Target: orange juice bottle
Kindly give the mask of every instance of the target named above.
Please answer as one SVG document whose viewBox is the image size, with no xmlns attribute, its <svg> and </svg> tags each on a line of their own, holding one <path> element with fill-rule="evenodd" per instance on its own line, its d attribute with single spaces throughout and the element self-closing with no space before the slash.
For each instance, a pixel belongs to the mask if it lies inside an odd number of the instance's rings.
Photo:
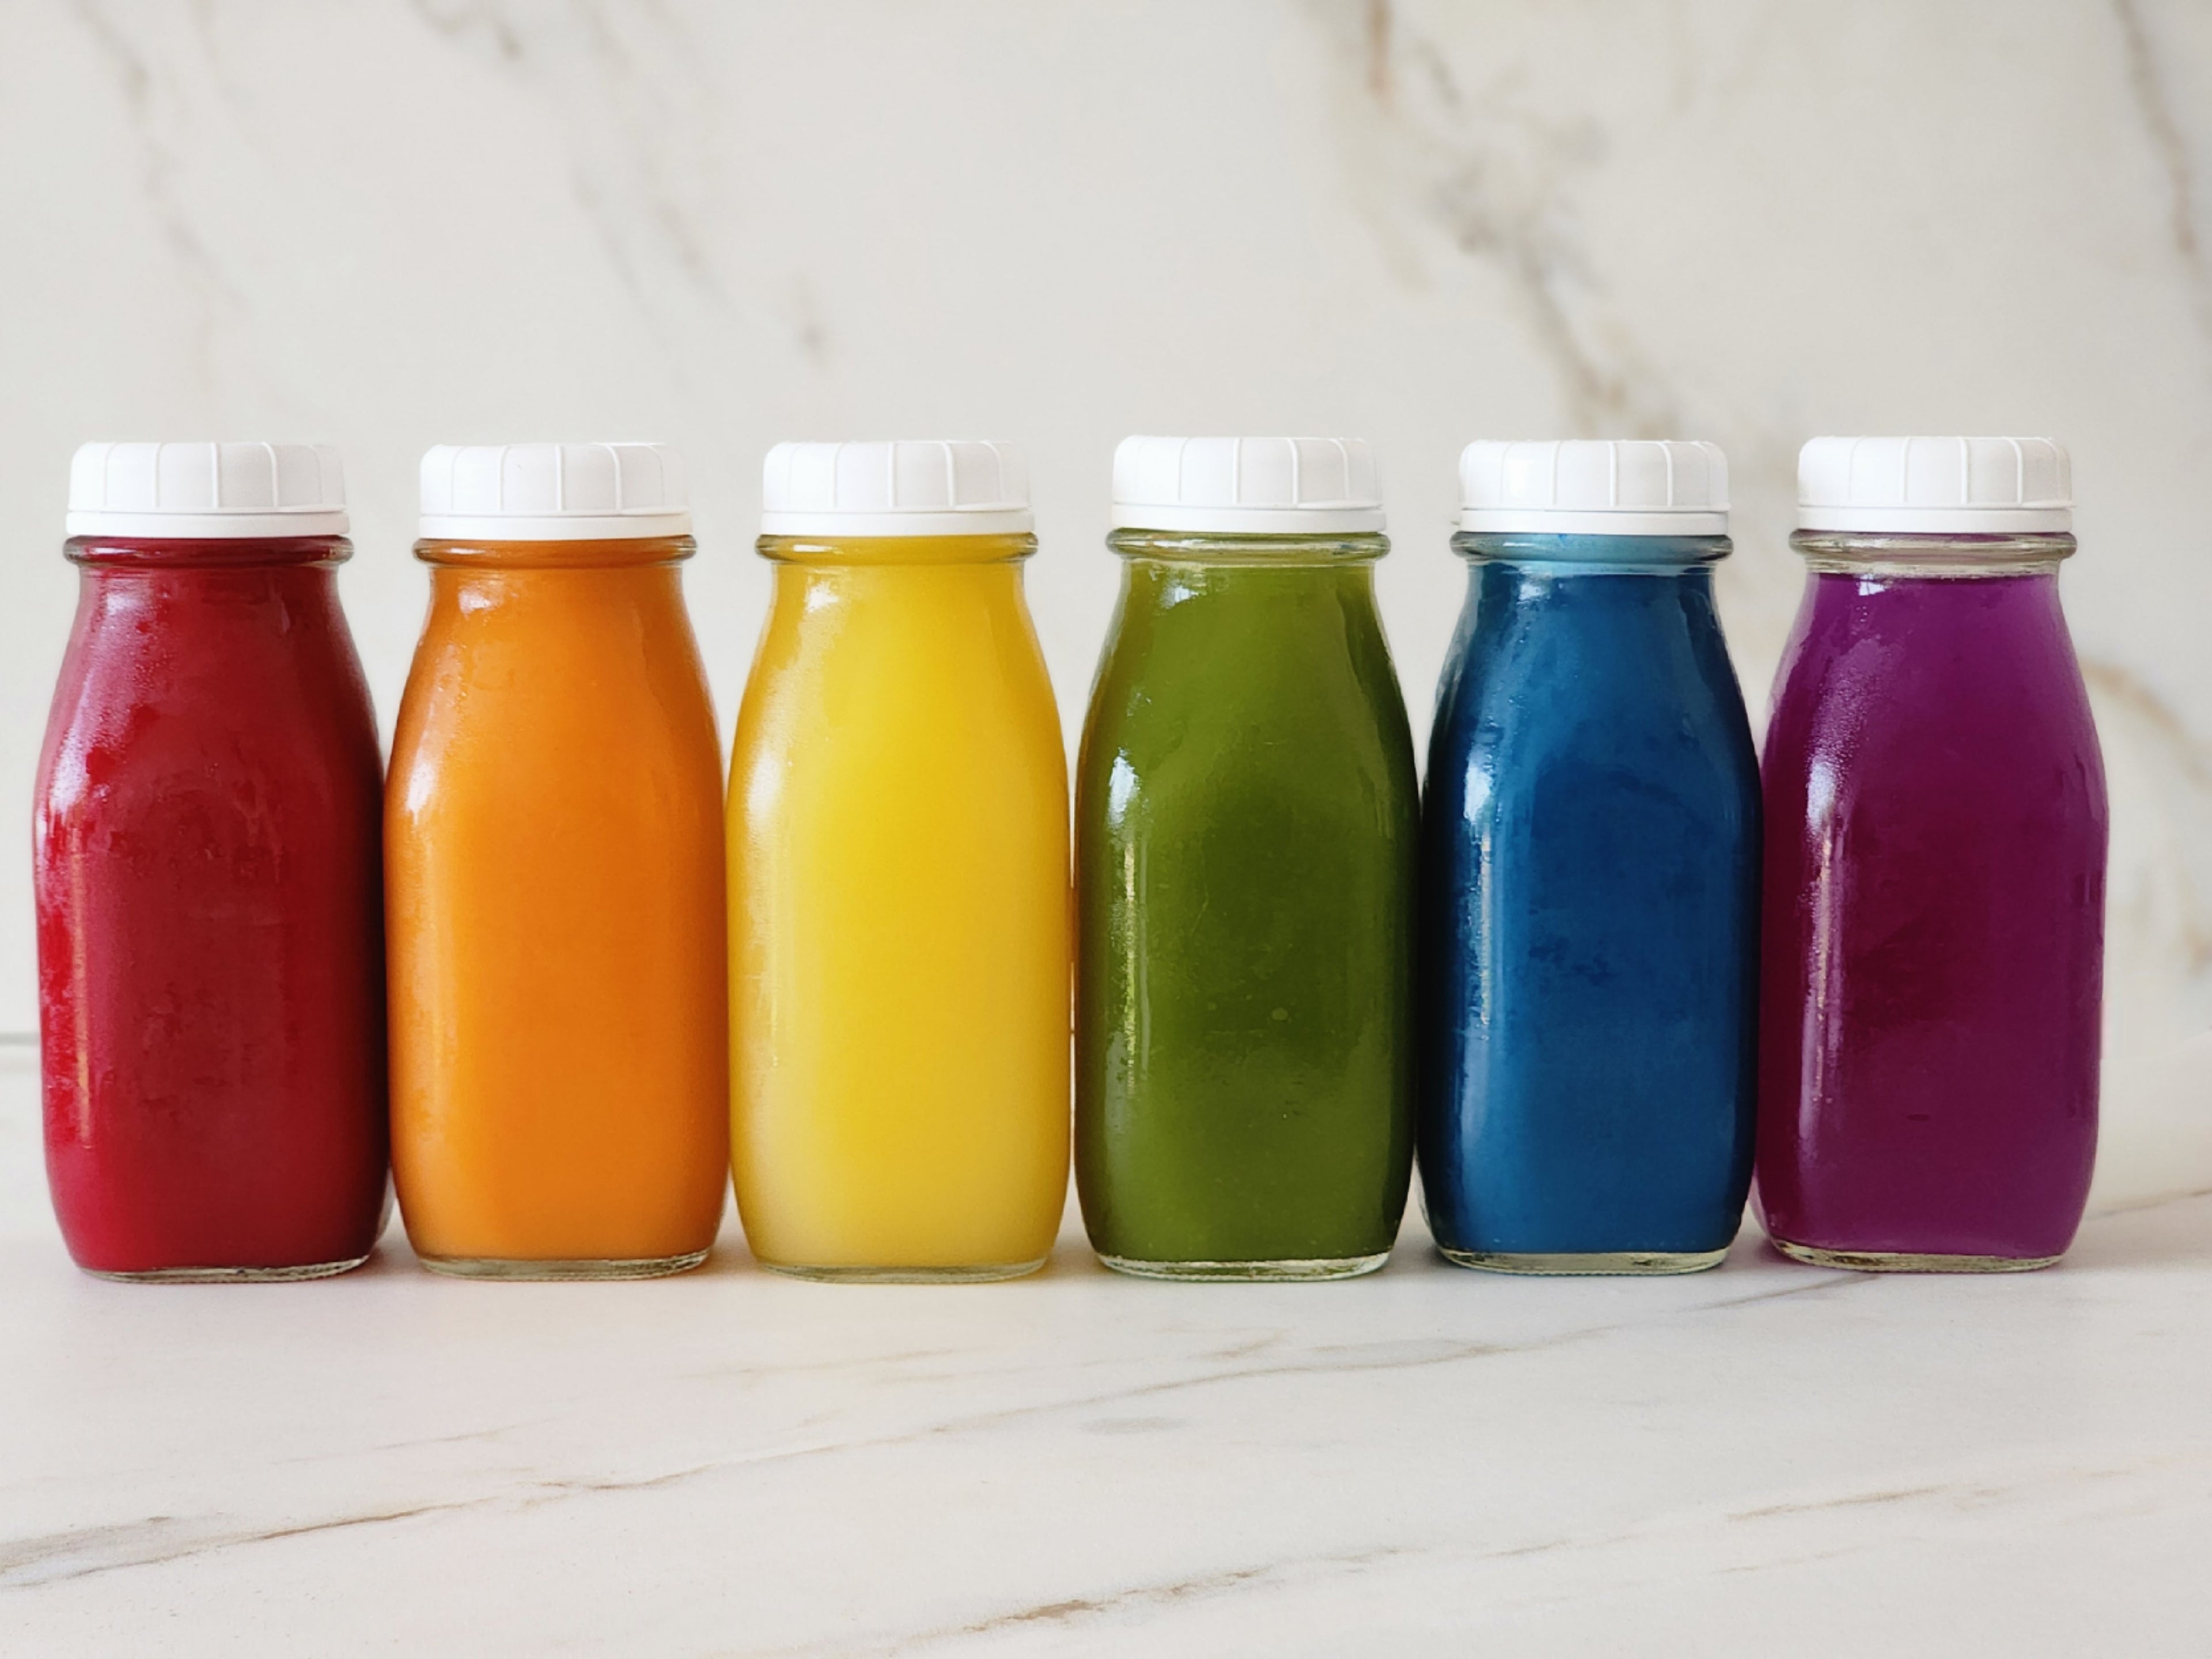
<svg viewBox="0 0 2212 1659">
<path fill-rule="evenodd" d="M 767 1267 L 805 1277 L 889 1281 L 1012 1278 L 1042 1265 L 1062 1215 L 1068 1164 L 1071 941 L 1067 782 L 1057 709 L 1022 591 L 1021 562 L 1035 550 L 1024 471 L 1010 447 L 981 443 L 782 444 L 769 456 L 762 554 L 775 563 L 775 598 L 739 714 L 729 792 L 733 1163 L 739 1210 L 752 1252 Z"/>
<path fill-rule="evenodd" d="M 682 597 L 678 564 L 694 551 L 677 453 L 661 445 L 528 445 L 433 448 L 423 459 L 421 557 L 432 567 L 432 604 L 398 716 L 386 797 L 386 842 L 394 1170 L 406 1231 L 424 1264 L 443 1273 L 494 1278 L 623 1278 L 682 1272 L 705 1258 L 726 1190 L 726 979 L 720 758 L 708 687 Z"/>
</svg>

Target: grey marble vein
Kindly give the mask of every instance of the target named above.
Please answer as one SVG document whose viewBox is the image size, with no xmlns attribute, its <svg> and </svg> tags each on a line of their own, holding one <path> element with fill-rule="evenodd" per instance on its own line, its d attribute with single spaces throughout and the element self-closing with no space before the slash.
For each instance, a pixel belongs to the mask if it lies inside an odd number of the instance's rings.
<svg viewBox="0 0 2212 1659">
<path fill-rule="evenodd" d="M 212 392 L 216 383 L 216 337 L 225 314 L 244 310 L 244 295 L 215 255 L 179 191 L 181 158 L 164 129 L 159 100 L 173 88 L 157 76 L 156 57 L 141 44 L 147 23 L 143 14 L 126 24 L 101 0 L 70 0 L 71 15 L 93 42 L 119 94 L 138 153 L 141 200 L 186 285 L 197 297 L 196 362 L 204 392 Z"/>
<path fill-rule="evenodd" d="M 336 1516 L 274 1528 L 226 1528 L 219 1517 L 189 1519 L 155 1516 L 139 1522 L 97 1526 L 0 1542 L 0 1593 L 26 1589 L 133 1568 L 161 1565 L 222 1550 L 285 1540 L 361 1527 L 379 1525 L 470 1507 L 485 1499 L 451 1503 L 431 1503 Z"/>
<path fill-rule="evenodd" d="M 1333 5 L 1321 14 L 1335 35 L 1354 94 L 1340 101 L 1361 199 L 1371 219 L 1399 197 L 1459 252 L 1484 264 L 1500 276 L 1558 382 L 1571 427 L 1578 433 L 1613 436 L 1666 436 L 1685 430 L 1677 402 L 1606 301 L 1606 286 L 1576 228 L 1573 187 L 1578 175 L 1604 164 L 1608 142 L 1603 128 L 1588 118 L 1529 107 L 1504 82 L 1465 88 L 1449 54 L 1434 38 L 1407 26 L 1394 0 L 1364 0 L 1355 15 Z"/>
<path fill-rule="evenodd" d="M 474 55 L 536 100 L 562 136 L 568 193 L 659 350 L 671 380 L 695 392 L 709 388 L 723 377 L 699 347 L 733 321 L 747 331 L 776 337 L 811 365 L 824 361 L 828 335 L 814 293 L 802 284 L 789 307 L 763 303 L 730 256 L 717 110 L 733 93 L 718 76 L 716 55 L 704 48 L 680 10 L 661 3 L 610 4 L 591 0 L 558 9 L 497 3 L 497 0 L 412 0 L 416 13 L 445 43 Z"/>
<path fill-rule="evenodd" d="M 2168 228 L 2172 252 L 2185 270 L 2197 325 L 2208 344 L 2212 344 L 2212 276 L 2198 229 L 2192 164 L 2161 70 L 2158 48 L 2137 0 L 2111 0 L 2112 11 L 2121 37 L 2130 90 L 2146 137 L 2167 185 Z"/>
<path fill-rule="evenodd" d="M 726 1650 L 732 1659 L 863 1659 L 867 1656 L 902 1654 L 970 1644 L 974 1639 L 1039 1627 L 1062 1627 L 1111 1623 L 1126 1616 L 1147 1614 L 1309 1578 L 1316 1573 L 1353 1572 L 1419 1553 L 1405 1547 L 1385 1547 L 1352 1553 L 1334 1553 L 1214 1571 L 1024 1605 L 959 1625 L 775 1649 L 740 1648 Z"/>
</svg>

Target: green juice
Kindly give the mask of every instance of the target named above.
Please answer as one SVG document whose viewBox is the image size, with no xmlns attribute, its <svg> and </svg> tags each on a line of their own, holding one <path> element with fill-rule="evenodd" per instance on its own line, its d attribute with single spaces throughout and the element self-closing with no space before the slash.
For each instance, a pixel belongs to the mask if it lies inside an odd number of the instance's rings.
<svg viewBox="0 0 2212 1659">
<path fill-rule="evenodd" d="M 1407 1193 L 1412 1145 L 1411 990 L 1418 785 L 1407 721 L 1373 597 L 1372 562 L 1388 550 L 1383 536 L 1196 536 L 1124 529 L 1110 543 L 1127 560 L 1121 603 L 1095 687 L 1079 762 L 1076 821 L 1079 921 L 1076 1165 L 1084 1215 L 1093 1245 L 1111 1267 L 1171 1277 L 1334 1278 L 1379 1267 L 1395 1238 Z"/>
</svg>

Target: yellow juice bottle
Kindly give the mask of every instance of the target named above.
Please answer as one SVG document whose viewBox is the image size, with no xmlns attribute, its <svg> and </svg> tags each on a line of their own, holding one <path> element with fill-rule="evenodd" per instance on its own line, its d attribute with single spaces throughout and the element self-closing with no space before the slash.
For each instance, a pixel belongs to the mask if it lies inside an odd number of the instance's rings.
<svg viewBox="0 0 2212 1659">
<path fill-rule="evenodd" d="M 1035 549 L 1021 458 L 1006 445 L 942 442 L 781 444 L 768 458 L 762 554 L 775 563 L 774 602 L 738 715 L 727 807 L 732 1060 L 732 1152 L 738 1202 L 750 1249 L 764 1266 L 805 1277 L 881 1280 L 988 1279 L 1032 1272 L 1047 1257 L 1063 1210 L 1068 1158 L 1071 931 L 1067 783 L 1056 707 L 1022 590 L 1021 563 Z"/>
</svg>

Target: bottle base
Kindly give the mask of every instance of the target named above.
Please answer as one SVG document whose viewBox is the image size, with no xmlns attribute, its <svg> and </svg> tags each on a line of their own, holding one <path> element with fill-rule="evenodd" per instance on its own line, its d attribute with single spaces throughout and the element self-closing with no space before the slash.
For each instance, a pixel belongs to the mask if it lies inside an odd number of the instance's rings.
<svg viewBox="0 0 2212 1659">
<path fill-rule="evenodd" d="M 156 1284 L 273 1283 L 307 1281 L 336 1276 L 357 1268 L 368 1260 L 368 1252 L 349 1259 L 301 1265 L 276 1267 L 191 1267 L 133 1271 L 83 1269 L 91 1276 L 112 1282 Z"/>
<path fill-rule="evenodd" d="M 1186 1282 L 1309 1282 L 1349 1279 L 1376 1272 L 1389 1259 L 1389 1250 L 1371 1255 L 1344 1258 L 1289 1259 L 1263 1261 L 1161 1261 L 1123 1257 L 1100 1253 L 1099 1261 L 1114 1272 L 1146 1279 Z"/>
<path fill-rule="evenodd" d="M 1781 1253 L 1800 1262 L 1826 1268 L 1874 1273 L 1974 1273 L 2027 1272 L 2051 1267 L 2062 1258 L 2058 1255 L 2034 1257 L 2019 1257 L 1915 1252 L 1860 1251 L 1826 1249 L 1775 1238 L 1771 1241 Z"/>
<path fill-rule="evenodd" d="M 1727 1253 L 1727 1247 L 1702 1252 L 1626 1251 L 1580 1253 L 1521 1253 L 1462 1250 L 1439 1246 L 1440 1253 L 1454 1265 L 1486 1271 L 1525 1276 L 1662 1276 L 1687 1274 L 1709 1270 L 1721 1264 Z"/>
<path fill-rule="evenodd" d="M 454 1278 L 514 1281 L 556 1281 L 629 1280 L 667 1277 L 692 1270 L 704 1262 L 709 1251 L 703 1249 L 665 1257 L 617 1259 L 533 1259 L 419 1255 L 422 1266 L 433 1273 Z"/>
<path fill-rule="evenodd" d="M 1014 1263 L 929 1266 L 884 1266 L 809 1265 L 759 1261 L 763 1269 L 787 1277 L 822 1283 L 936 1285 L 992 1283 L 1019 1279 L 1035 1273 L 1046 1264 L 1047 1255 Z"/>
</svg>

